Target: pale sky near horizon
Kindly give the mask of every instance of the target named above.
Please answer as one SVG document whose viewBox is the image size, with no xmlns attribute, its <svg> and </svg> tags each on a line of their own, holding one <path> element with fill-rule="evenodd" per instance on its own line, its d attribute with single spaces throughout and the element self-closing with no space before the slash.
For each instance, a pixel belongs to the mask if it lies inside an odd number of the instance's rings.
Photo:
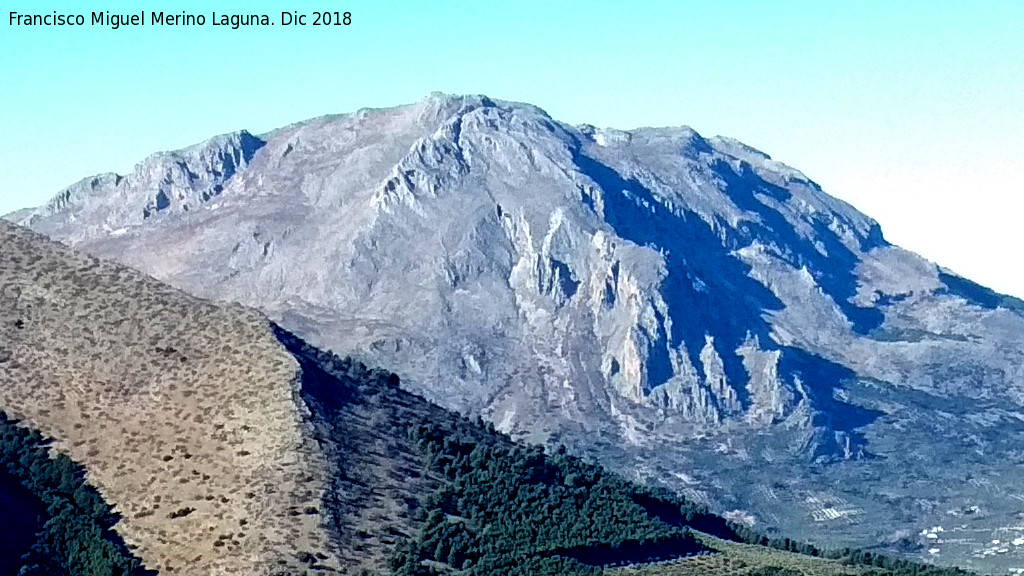
<svg viewBox="0 0 1024 576">
<path fill-rule="evenodd" d="M 10 25 L 8 13 L 88 13 L 81 3 L 7 0 L 0 15 L 0 213 L 42 203 L 69 183 L 102 171 L 130 172 L 134 164 L 152 152 L 183 147 L 216 134 L 244 128 L 257 133 L 314 116 L 413 102 L 433 91 L 476 93 L 536 104 L 561 121 L 615 127 L 689 125 L 705 136 L 730 135 L 804 172 L 824 188 L 879 221 L 888 239 L 995 290 L 1024 297 L 1020 221 L 1024 200 L 1024 2 L 874 1 L 789 2 L 581 1 L 495 3 L 442 0 L 431 2 L 336 0 L 277 2 L 168 2 L 160 9 L 198 13 L 265 12 L 277 20 L 281 11 L 346 10 L 354 14 L 351 27 L 282 27 L 232 30 L 210 27 L 185 29 L 25 28 Z M 137 13 L 131 2 L 108 0 L 87 8 Z"/>
</svg>

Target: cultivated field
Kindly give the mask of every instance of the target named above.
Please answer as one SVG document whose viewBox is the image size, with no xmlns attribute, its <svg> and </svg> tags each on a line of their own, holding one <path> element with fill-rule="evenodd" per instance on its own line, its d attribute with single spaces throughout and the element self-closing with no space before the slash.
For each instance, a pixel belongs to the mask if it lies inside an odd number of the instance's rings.
<svg viewBox="0 0 1024 576">
<path fill-rule="evenodd" d="M 777 574 L 781 576 L 855 576 L 866 572 L 863 568 L 842 565 L 838 562 L 760 547 L 728 542 L 705 535 L 700 536 L 706 545 L 714 550 L 714 554 L 687 558 L 675 562 L 641 567 L 624 568 L 608 572 L 609 576 L 749 576 L 765 574 Z"/>
</svg>

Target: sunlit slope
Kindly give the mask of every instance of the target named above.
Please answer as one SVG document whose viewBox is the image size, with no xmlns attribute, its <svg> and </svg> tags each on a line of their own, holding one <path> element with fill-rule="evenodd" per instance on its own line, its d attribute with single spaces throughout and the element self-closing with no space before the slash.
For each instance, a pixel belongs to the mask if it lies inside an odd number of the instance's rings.
<svg viewBox="0 0 1024 576">
<path fill-rule="evenodd" d="M 260 314 L 238 307 L 222 307 L 188 296 L 135 271 L 85 256 L 21 228 L 0 222 L 0 407 L 56 440 L 56 447 L 85 465 L 89 478 L 124 517 L 118 529 L 147 565 L 163 574 L 264 574 L 301 565 L 296 552 L 322 553 L 325 567 L 333 563 L 322 505 L 326 487 L 325 461 L 310 435 L 308 422 L 296 401 L 299 365 L 276 340 L 268 322 Z"/>
</svg>

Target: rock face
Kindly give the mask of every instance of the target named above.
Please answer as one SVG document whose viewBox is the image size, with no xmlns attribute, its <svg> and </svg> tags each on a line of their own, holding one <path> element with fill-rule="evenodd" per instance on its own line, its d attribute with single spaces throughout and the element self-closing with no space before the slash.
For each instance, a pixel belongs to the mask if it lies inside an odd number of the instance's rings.
<svg viewBox="0 0 1024 576">
<path fill-rule="evenodd" d="M 964 474 L 930 466 L 939 414 L 978 417 L 955 427 L 955 438 L 977 437 L 980 450 L 1017 450 L 1024 436 L 1011 434 L 989 445 L 993 425 L 1024 417 L 1024 320 L 1019 302 L 991 293 L 885 241 L 876 222 L 823 191 L 803 174 L 729 138 L 705 138 L 688 128 L 650 128 L 622 131 L 561 124 L 536 107 L 473 97 L 434 95 L 414 105 L 310 120 L 256 138 L 242 131 L 175 153 L 152 156 L 129 176 L 103 175 L 76 184 L 19 222 L 99 256 L 114 258 L 197 295 L 253 305 L 317 345 L 395 370 L 407 387 L 449 408 L 484 415 L 501 429 L 536 440 L 562 441 L 649 481 L 663 482 L 719 506 L 750 509 L 758 522 L 799 533 L 827 520 L 838 540 L 873 542 L 926 521 L 956 495 Z M 884 493 L 847 486 L 850 475 L 882 482 L 896 472 L 928 481 L 958 473 L 956 482 L 928 495 L 904 485 Z M 897 505 L 902 515 L 882 519 Z"/>
<path fill-rule="evenodd" d="M 44 206 L 18 220 L 25 225 L 37 227 L 40 231 L 75 230 L 72 235 L 53 234 L 73 242 L 104 235 L 117 236 L 157 215 L 186 212 L 219 195 L 225 183 L 246 166 L 253 155 L 264 143 L 246 131 L 216 137 L 202 144 L 180 151 L 152 155 L 137 166 L 132 174 L 125 176 L 108 173 L 87 178 L 62 191 Z M 78 219 L 83 212 L 105 215 L 87 222 Z"/>
</svg>

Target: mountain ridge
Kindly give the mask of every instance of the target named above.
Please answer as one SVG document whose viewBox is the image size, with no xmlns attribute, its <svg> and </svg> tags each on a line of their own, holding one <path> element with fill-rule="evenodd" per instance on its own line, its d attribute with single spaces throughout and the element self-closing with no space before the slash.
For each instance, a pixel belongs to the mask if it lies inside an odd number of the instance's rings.
<svg viewBox="0 0 1024 576">
<path fill-rule="evenodd" d="M 561 124 L 536 107 L 486 98 L 434 96 L 415 104 L 314 119 L 269 132 L 217 194 L 179 211 L 169 204 L 146 219 L 141 214 L 160 188 L 131 189 L 132 213 L 125 212 L 116 184 L 97 202 L 23 223 L 91 253 L 116 259 L 201 296 L 250 304 L 315 344 L 394 369 L 410 389 L 465 413 L 480 414 L 518 437 L 564 443 L 724 508 L 753 509 L 758 522 L 796 532 L 814 525 L 820 499 L 809 471 L 824 465 L 828 496 L 844 502 L 834 530 L 861 543 L 887 539 L 935 516 L 933 505 L 907 504 L 907 516 L 881 535 L 858 523 L 858 515 L 878 516 L 905 496 L 874 496 L 844 485 L 841 475 L 852 469 L 885 476 L 901 466 L 889 440 L 900 427 L 927 428 L 935 399 L 964 396 L 964 408 L 987 414 L 995 397 L 1020 406 L 1024 361 L 1017 337 L 1024 323 L 1010 300 L 987 294 L 886 241 L 878 224 L 795 170 L 727 137 L 704 138 L 689 128 L 605 130 Z M 721 478 L 724 471 L 736 469 L 796 478 L 775 501 L 757 495 L 780 490 Z M 981 418 L 972 433 L 990 449 L 1017 450 L 994 440 Z M 183 198 L 200 198 L 211 178 L 177 189 Z M 914 464 L 913 477 L 935 480 L 935 472 Z M 920 435 L 917 450 L 931 451 L 931 440 Z"/>
</svg>

